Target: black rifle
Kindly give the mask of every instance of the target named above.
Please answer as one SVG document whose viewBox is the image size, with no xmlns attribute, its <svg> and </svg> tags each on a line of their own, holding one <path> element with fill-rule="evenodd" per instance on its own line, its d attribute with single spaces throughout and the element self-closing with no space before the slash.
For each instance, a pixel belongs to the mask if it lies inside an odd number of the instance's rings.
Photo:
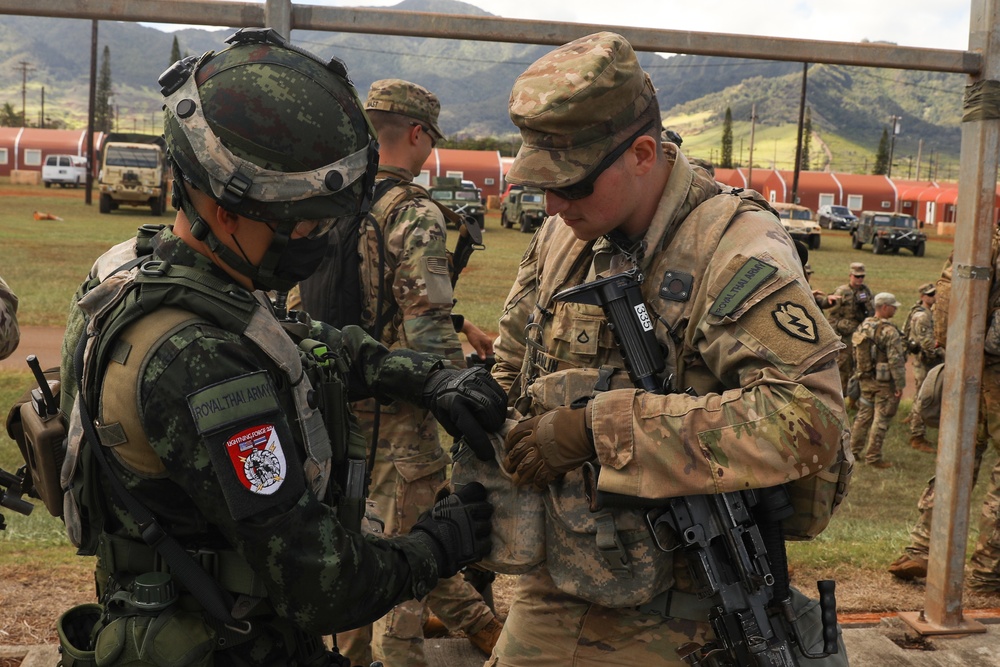
<svg viewBox="0 0 1000 667">
<path fill-rule="evenodd" d="M 668 534 L 678 539 L 691 564 L 699 598 L 711 601 L 709 620 L 718 639 L 702 645 L 692 642 L 677 648 L 679 656 L 690 665 L 709 667 L 759 666 L 794 667 L 798 662 L 792 649 L 793 641 L 804 656 L 814 659 L 838 652 L 834 581 L 819 582 L 824 645 L 822 654 L 811 654 L 795 629 L 781 521 L 792 512 L 785 487 L 660 499 L 637 498 L 597 491 L 599 466 L 589 461 L 583 468 L 592 511 L 608 506 L 647 508 L 646 520 L 657 547 L 669 551 Z M 665 368 L 662 352 L 655 336 L 654 323 L 641 294 L 641 278 L 629 272 L 589 282 L 556 294 L 554 300 L 601 306 L 634 385 L 651 393 L 667 393 L 657 377 Z"/>
<path fill-rule="evenodd" d="M 24 494 L 24 483 L 27 472 L 26 466 L 21 466 L 15 474 L 0 468 L 0 507 L 6 508 L 24 515 L 30 515 L 34 508 L 33 504 L 22 499 Z M 6 525 L 4 515 L 0 513 L 0 530 L 6 530 Z"/>
</svg>

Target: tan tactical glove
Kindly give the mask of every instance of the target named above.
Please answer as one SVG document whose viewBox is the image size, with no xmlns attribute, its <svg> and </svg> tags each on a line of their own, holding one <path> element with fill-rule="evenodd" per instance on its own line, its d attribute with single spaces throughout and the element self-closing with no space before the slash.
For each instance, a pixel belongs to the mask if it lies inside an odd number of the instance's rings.
<svg viewBox="0 0 1000 667">
<path fill-rule="evenodd" d="M 595 456 L 595 451 L 591 433 L 586 424 L 586 409 L 577 409 L 566 407 L 559 407 L 542 415 L 525 420 L 514 426 L 507 435 L 505 442 L 506 454 L 503 467 L 510 473 L 515 484 L 521 486 L 532 484 L 541 490 L 563 474 L 578 467 Z"/>
</svg>

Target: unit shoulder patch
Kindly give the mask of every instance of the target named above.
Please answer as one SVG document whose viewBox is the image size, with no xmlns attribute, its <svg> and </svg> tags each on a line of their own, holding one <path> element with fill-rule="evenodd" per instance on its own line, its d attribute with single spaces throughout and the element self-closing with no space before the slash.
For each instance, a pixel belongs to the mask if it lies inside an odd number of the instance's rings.
<svg viewBox="0 0 1000 667">
<path fill-rule="evenodd" d="M 247 419 L 277 411 L 279 407 L 274 386 L 268 374 L 264 371 L 258 371 L 221 382 L 188 395 L 188 406 L 197 429 L 202 435 L 216 431 L 226 426 L 246 421 Z"/>
<path fill-rule="evenodd" d="M 771 314 L 777 326 L 782 330 L 795 338 L 812 343 L 818 342 L 818 334 L 816 321 L 801 305 L 791 302 L 778 303 Z"/>
<path fill-rule="evenodd" d="M 232 435 L 225 442 L 226 450 L 238 480 L 245 488 L 253 493 L 263 495 L 272 495 L 280 488 L 287 475 L 288 465 L 277 430 L 273 424 L 259 424 Z"/>
<path fill-rule="evenodd" d="M 716 298 L 709 312 L 718 317 L 726 317 L 736 312 L 739 308 L 759 287 L 767 282 L 777 271 L 777 267 L 755 257 L 751 257 L 739 268 Z"/>
</svg>

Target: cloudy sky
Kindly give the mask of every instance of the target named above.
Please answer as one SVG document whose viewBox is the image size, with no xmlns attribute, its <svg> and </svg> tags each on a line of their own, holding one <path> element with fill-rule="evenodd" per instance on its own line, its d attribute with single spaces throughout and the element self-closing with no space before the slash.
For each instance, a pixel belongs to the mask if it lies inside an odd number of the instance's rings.
<svg viewBox="0 0 1000 667">
<path fill-rule="evenodd" d="M 672 0 L 522 0 L 464 0 L 499 17 L 589 23 L 611 26 L 639 26 L 656 28 L 854 42 L 863 40 L 892 42 L 907 46 L 962 50 L 968 47 L 971 0 L 779 0 L 755 3 L 744 0 L 712 0 L 708 3 Z M 344 0 L 293 0 L 298 4 L 342 6 L 387 7 L 397 4 L 399 0 L 368 0 L 364 2 Z"/>
</svg>

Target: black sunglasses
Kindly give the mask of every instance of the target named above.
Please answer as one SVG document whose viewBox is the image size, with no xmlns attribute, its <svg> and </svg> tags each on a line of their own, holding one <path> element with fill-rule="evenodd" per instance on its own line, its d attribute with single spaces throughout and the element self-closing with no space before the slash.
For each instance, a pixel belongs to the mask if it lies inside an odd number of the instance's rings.
<svg viewBox="0 0 1000 667">
<path fill-rule="evenodd" d="M 603 159 L 592 172 L 579 182 L 567 186 L 547 188 L 542 188 L 545 192 L 554 194 L 561 198 L 568 200 L 577 200 L 592 195 L 595 181 L 630 148 L 634 141 L 649 130 L 653 123 L 649 123 L 641 128 L 617 147 Z"/>
<path fill-rule="evenodd" d="M 437 140 L 434 135 L 433 131 L 427 126 L 421 123 L 417 122 L 411 122 L 410 125 L 419 127 L 427 134 L 431 141 L 432 149 L 436 147 Z"/>
</svg>

